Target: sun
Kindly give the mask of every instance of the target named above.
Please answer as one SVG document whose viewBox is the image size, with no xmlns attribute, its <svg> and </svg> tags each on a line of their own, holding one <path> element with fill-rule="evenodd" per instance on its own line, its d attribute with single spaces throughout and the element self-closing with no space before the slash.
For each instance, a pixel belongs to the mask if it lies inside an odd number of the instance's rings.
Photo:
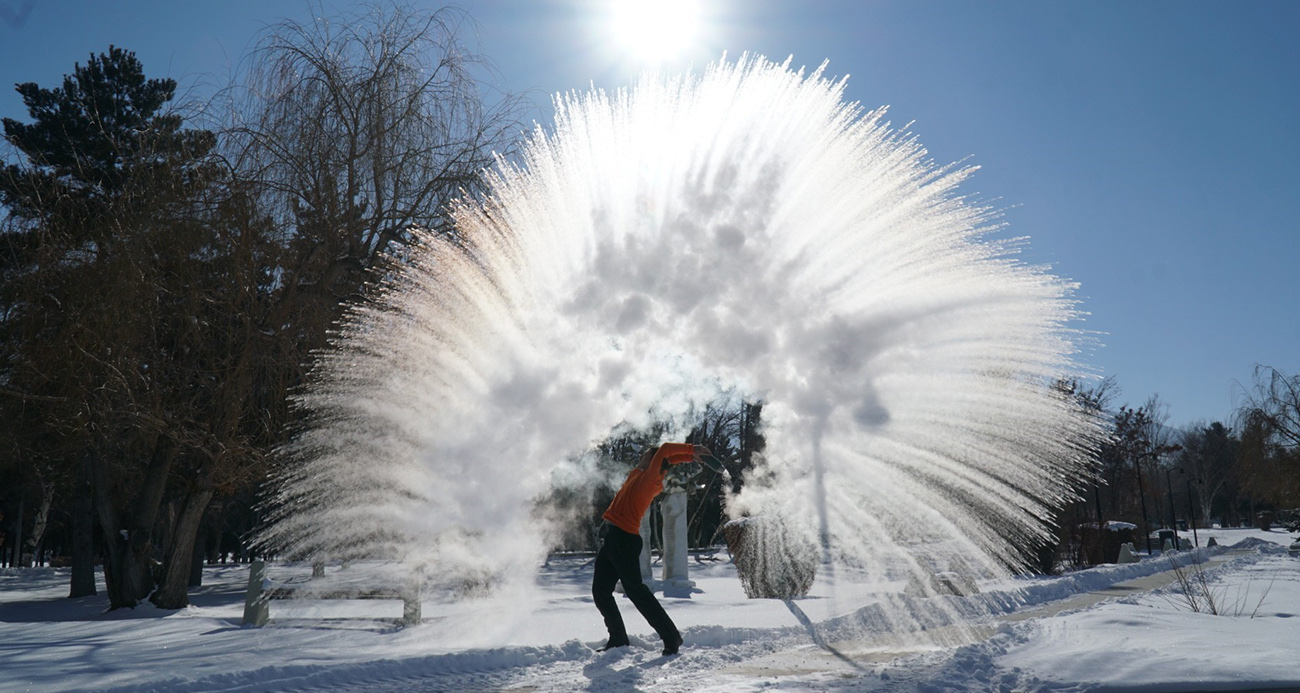
<svg viewBox="0 0 1300 693">
<path fill-rule="evenodd" d="M 675 59 L 696 41 L 700 28 L 700 9 L 698 0 L 610 0 L 609 22 L 612 37 L 619 49 L 626 52 L 628 58 L 645 63 L 656 64 Z"/>
</svg>

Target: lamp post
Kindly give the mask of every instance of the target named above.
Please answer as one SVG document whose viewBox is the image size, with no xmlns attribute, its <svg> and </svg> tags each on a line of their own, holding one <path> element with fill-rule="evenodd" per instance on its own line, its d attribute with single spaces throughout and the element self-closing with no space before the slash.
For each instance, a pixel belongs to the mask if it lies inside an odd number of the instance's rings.
<svg viewBox="0 0 1300 693">
<path fill-rule="evenodd" d="M 1154 456 L 1149 452 L 1144 452 L 1137 455 L 1134 459 L 1142 513 L 1144 534 L 1146 535 L 1146 544 L 1149 556 L 1153 555 L 1150 536 L 1149 516 L 1147 512 L 1147 507 L 1145 501 L 1145 495 L 1140 464 L 1141 459 L 1146 456 Z"/>
<path fill-rule="evenodd" d="M 1193 479 L 1186 469 L 1179 467 L 1177 469 L 1180 473 L 1185 475 L 1186 479 L 1189 509 L 1189 515 L 1191 519 L 1191 526 L 1194 537 L 1194 546 L 1199 548 L 1199 539 L 1196 526 L 1196 513 L 1195 506 L 1193 499 L 1192 483 Z M 1197 477 L 1196 482 L 1200 484 L 1201 480 Z"/>
<path fill-rule="evenodd" d="M 1105 561 L 1105 555 L 1107 543 L 1105 539 L 1106 537 L 1106 525 L 1103 519 L 1102 505 L 1099 491 L 1100 483 L 1099 477 L 1094 484 L 1094 497 L 1096 512 L 1096 521 L 1097 531 L 1095 537 L 1096 556 L 1099 563 Z"/>
</svg>

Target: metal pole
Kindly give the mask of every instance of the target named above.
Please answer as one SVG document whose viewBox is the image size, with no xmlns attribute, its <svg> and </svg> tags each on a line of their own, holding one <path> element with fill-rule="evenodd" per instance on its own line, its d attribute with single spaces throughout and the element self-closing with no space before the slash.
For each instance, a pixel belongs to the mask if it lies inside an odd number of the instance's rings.
<svg viewBox="0 0 1300 693">
<path fill-rule="evenodd" d="M 1166 469 L 1168 497 L 1170 505 L 1171 519 L 1171 529 L 1174 535 L 1174 546 L 1175 550 L 1180 548 L 1176 524 L 1176 513 L 1173 500 L 1172 491 L 1172 486 L 1170 470 Z"/>
<path fill-rule="evenodd" d="M 1094 498 L 1096 506 L 1097 520 L 1099 529 L 1103 527 L 1104 522 L 1103 521 L 1102 507 L 1099 490 L 1099 483 L 1094 485 Z"/>
<path fill-rule="evenodd" d="M 1195 504 L 1193 503 L 1192 492 L 1192 486 L 1190 476 L 1187 479 L 1188 498 L 1189 506 L 1189 513 L 1191 517 L 1192 529 L 1194 536 L 1194 546 L 1199 548 L 1199 539 L 1197 533 Z"/>
<path fill-rule="evenodd" d="M 1103 519 L 1101 502 L 1098 482 L 1094 486 L 1094 498 L 1096 506 L 1097 520 L 1097 531 L 1096 535 L 1098 560 L 1104 562 L 1106 559 L 1105 551 L 1107 546 L 1106 537 L 1106 528 Z"/>
</svg>

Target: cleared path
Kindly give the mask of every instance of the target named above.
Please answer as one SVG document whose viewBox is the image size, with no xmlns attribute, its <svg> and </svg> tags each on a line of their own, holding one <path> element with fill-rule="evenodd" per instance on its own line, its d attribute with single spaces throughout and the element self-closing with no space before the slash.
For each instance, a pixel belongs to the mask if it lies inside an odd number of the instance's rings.
<svg viewBox="0 0 1300 693">
<path fill-rule="evenodd" d="M 1117 583 L 1107 588 L 1078 594 L 1068 598 L 1035 606 L 998 618 L 998 622 L 1009 623 L 1052 616 L 1062 612 L 1085 609 L 1108 599 L 1124 597 L 1161 588 L 1174 583 L 1178 580 L 1177 571 L 1171 569 L 1139 578 Z M 1226 552 L 1210 557 L 1202 567 L 1206 569 L 1235 559 L 1240 556 L 1255 553 L 1247 550 L 1230 550 Z M 1184 571 L 1196 569 L 1185 565 Z"/>
</svg>

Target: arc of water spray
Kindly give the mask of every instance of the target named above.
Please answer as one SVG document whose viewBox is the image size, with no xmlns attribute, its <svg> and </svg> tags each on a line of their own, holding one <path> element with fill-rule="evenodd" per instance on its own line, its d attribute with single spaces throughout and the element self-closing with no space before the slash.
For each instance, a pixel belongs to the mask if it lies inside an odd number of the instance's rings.
<svg viewBox="0 0 1300 693">
<path fill-rule="evenodd" d="M 933 164 L 914 136 L 890 128 L 883 115 L 843 101 L 844 82 L 748 56 L 682 78 L 646 77 L 631 91 L 571 94 L 557 99 L 555 129 L 535 131 L 518 162 L 502 162 L 489 174 L 490 194 L 455 206 L 456 239 L 423 235 L 370 301 L 352 312 L 300 400 L 306 426 L 287 451 L 261 541 L 290 555 L 382 556 L 429 564 L 431 579 L 486 581 L 531 571 L 548 544 L 532 503 L 557 479 L 595 479 L 590 448 L 617 425 L 647 425 L 650 411 L 685 428 L 689 415 L 732 386 L 764 398 L 767 451 L 728 511 L 779 515 L 821 548 L 823 556 L 880 578 L 960 560 L 981 574 L 1004 574 L 1012 543 L 1046 535 L 1043 521 L 1070 491 L 1098 437 L 1097 423 L 1049 385 L 1077 372 L 1074 285 L 1013 259 L 1014 246 L 990 239 L 998 215 L 957 191 L 974 169 Z"/>
</svg>

